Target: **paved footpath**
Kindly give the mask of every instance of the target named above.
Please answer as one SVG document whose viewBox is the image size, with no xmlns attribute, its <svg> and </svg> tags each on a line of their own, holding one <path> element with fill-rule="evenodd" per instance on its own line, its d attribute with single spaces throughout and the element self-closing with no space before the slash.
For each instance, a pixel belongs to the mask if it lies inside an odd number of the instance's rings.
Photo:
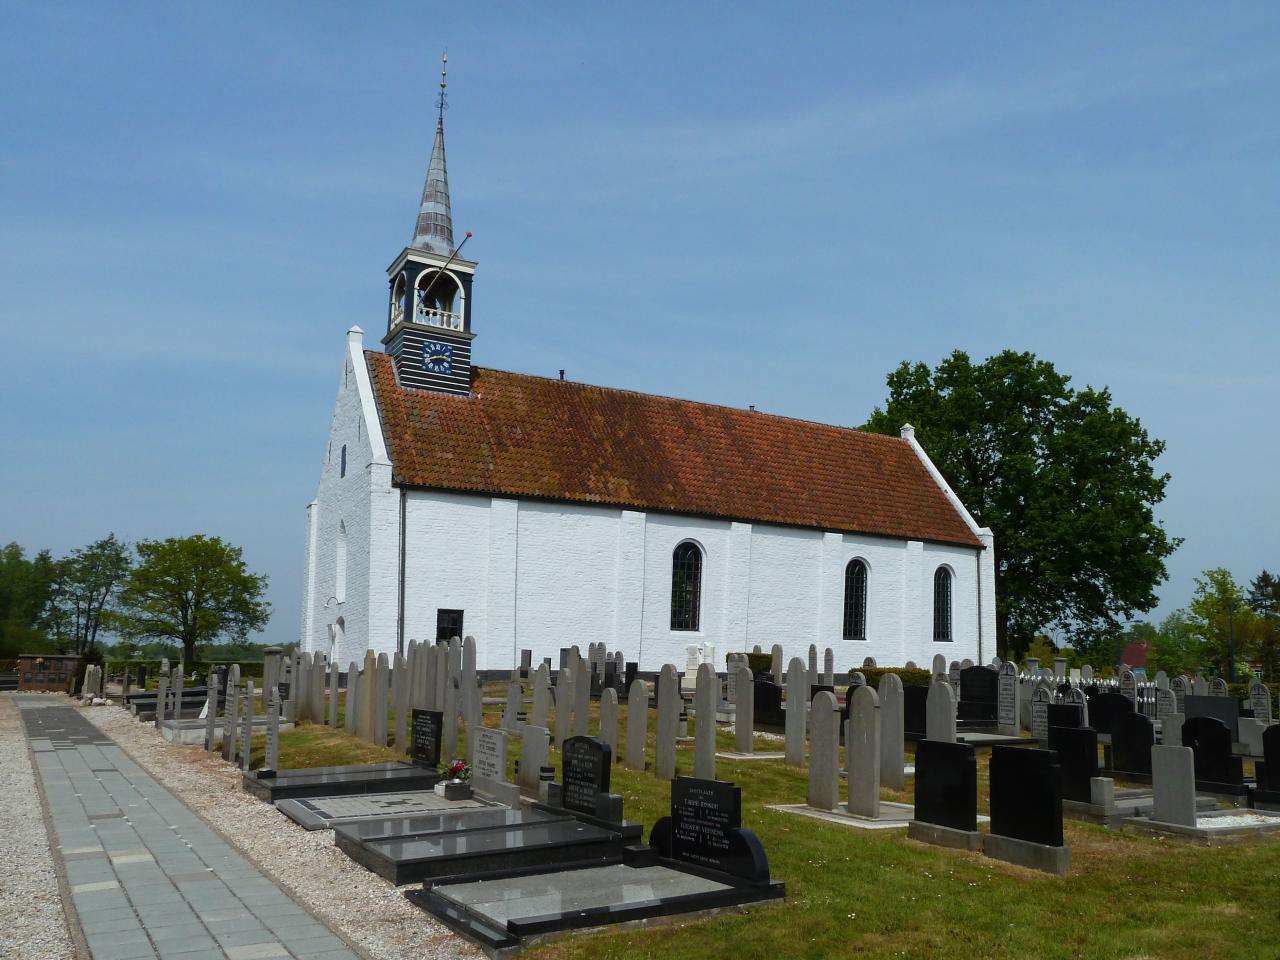
<svg viewBox="0 0 1280 960">
<path fill-rule="evenodd" d="M 50 704 L 49 697 L 17 697 L 48 806 L 50 839 L 63 862 L 71 900 L 93 960 L 273 960 L 356 960 L 356 956 L 328 927 L 314 918 L 150 776 L 74 708 Z"/>
</svg>

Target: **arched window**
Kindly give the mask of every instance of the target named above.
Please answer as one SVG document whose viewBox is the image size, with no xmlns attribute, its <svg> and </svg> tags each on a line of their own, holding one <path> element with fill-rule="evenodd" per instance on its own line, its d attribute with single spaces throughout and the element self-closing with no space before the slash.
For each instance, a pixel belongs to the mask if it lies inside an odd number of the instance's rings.
<svg viewBox="0 0 1280 960">
<path fill-rule="evenodd" d="M 866 640 L 867 574 L 867 566 L 862 560 L 854 559 L 848 563 L 845 573 L 844 596 L 843 634 L 844 640 Z"/>
<path fill-rule="evenodd" d="M 702 553 L 695 543 L 686 541 L 678 545 L 673 552 L 671 608 L 670 629 L 682 631 L 697 631 L 700 627 L 700 608 Z"/>
<path fill-rule="evenodd" d="M 335 584 L 334 595 L 337 602 L 345 602 L 345 596 L 347 576 L 347 535 L 344 522 L 340 521 L 340 525 L 337 538 L 335 553 Z"/>
<path fill-rule="evenodd" d="M 340 478 L 344 478 L 345 476 L 347 464 L 347 448 L 345 444 L 341 446 L 340 455 Z"/>
<path fill-rule="evenodd" d="M 939 567 L 935 573 L 934 584 L 933 638 L 935 642 L 948 642 L 952 640 L 952 575 L 946 567 Z"/>
</svg>

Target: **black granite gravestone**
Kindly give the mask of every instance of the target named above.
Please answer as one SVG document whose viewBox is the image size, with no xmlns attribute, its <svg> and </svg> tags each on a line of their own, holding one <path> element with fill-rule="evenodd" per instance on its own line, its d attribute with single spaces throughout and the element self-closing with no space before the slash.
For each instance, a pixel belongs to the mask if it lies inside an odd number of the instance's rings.
<svg viewBox="0 0 1280 960">
<path fill-rule="evenodd" d="M 1113 724 L 1111 743 L 1109 750 L 1110 768 L 1116 776 L 1122 778 L 1126 775 L 1136 775 L 1140 780 L 1152 777 L 1151 750 L 1155 743 L 1154 727 L 1151 720 L 1144 715 L 1135 712 L 1120 715 Z"/>
<path fill-rule="evenodd" d="M 443 713 L 439 711 L 413 709 L 411 724 L 411 746 L 410 757 L 414 763 L 435 769 L 440 765 L 441 748 L 443 732 Z"/>
<path fill-rule="evenodd" d="M 1113 726 L 1120 716 L 1134 712 L 1134 703 L 1120 693 L 1100 692 L 1088 698 L 1090 725 L 1100 734 L 1111 735 Z"/>
<path fill-rule="evenodd" d="M 921 739 L 916 743 L 914 820 L 962 831 L 975 831 L 977 822 L 977 776 L 975 751 L 973 745 Z"/>
<path fill-rule="evenodd" d="M 1256 787 L 1251 793 L 1250 805 L 1254 806 L 1254 801 L 1262 801 L 1270 805 L 1280 805 L 1280 724 L 1274 724 L 1265 730 L 1262 736 L 1263 759 L 1255 761 L 1255 771 Z"/>
<path fill-rule="evenodd" d="M 562 772 L 561 805 L 565 809 L 595 817 L 597 813 L 597 798 L 609 793 L 610 776 L 612 765 L 612 751 L 608 744 L 602 740 L 585 736 L 577 736 L 565 740 L 562 746 Z"/>
<path fill-rule="evenodd" d="M 927 731 L 927 709 L 928 687 L 920 686 L 906 686 L 903 691 L 904 725 L 904 734 L 909 739 L 916 739 L 923 738 Z"/>
<path fill-rule="evenodd" d="M 785 712 L 782 707 L 782 689 L 778 684 L 765 680 L 757 680 L 754 684 L 754 723 L 757 728 L 785 728 Z"/>
<path fill-rule="evenodd" d="M 1200 716 L 1185 720 L 1182 729 L 1182 744 L 1194 751 L 1196 788 L 1208 792 L 1241 795 L 1245 793 L 1242 758 L 1232 755 L 1232 742 L 1229 730 L 1225 723 L 1215 717 Z"/>
<path fill-rule="evenodd" d="M 1201 717 L 1210 717 L 1218 719 L 1225 725 L 1233 743 L 1238 739 L 1239 702 L 1233 697 L 1199 696 L 1187 694 L 1184 698 L 1183 715 L 1186 720 Z"/>
<path fill-rule="evenodd" d="M 1049 728 L 1058 727 L 1080 728 L 1084 727 L 1083 706 L 1079 704 L 1060 704 L 1050 703 L 1047 707 L 1047 721 Z"/>
<path fill-rule="evenodd" d="M 835 690 L 834 686 L 818 684 L 814 684 L 809 686 L 809 699 L 811 702 L 817 694 L 821 692 L 830 692 L 834 694 Z"/>
<path fill-rule="evenodd" d="M 1064 799 L 1085 803 L 1092 802 L 1091 779 L 1100 775 L 1099 770 L 1097 732 L 1085 726 L 1080 728 L 1057 726 L 1051 724 L 1049 728 L 1048 748 L 1058 754 L 1062 778 L 1062 794 Z"/>
<path fill-rule="evenodd" d="M 957 720 L 990 723 L 995 723 L 997 718 L 998 696 L 998 671 L 986 666 L 976 665 L 960 670 L 960 686 L 957 713 Z"/>
<path fill-rule="evenodd" d="M 754 834 L 741 828 L 741 790 L 732 783 L 678 776 L 672 785 L 670 817 L 660 819 L 651 832 L 650 843 L 665 856 L 760 885 L 769 884 L 769 868 L 763 849 Z"/>
<path fill-rule="evenodd" d="M 1046 846 L 1059 847 L 1063 846 L 1062 811 L 1062 776 L 1057 754 L 1051 750 L 993 745 L 990 764 L 990 793 L 991 833 Z"/>
</svg>

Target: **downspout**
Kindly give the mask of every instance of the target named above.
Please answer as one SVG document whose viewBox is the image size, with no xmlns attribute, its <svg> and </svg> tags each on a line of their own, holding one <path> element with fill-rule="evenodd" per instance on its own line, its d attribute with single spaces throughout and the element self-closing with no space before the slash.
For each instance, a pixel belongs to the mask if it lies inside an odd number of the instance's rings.
<svg viewBox="0 0 1280 960">
<path fill-rule="evenodd" d="M 406 501 L 405 490 L 401 486 L 399 502 L 399 534 L 398 557 L 398 606 L 397 629 L 397 650 L 400 655 L 404 656 L 405 642 L 405 570 L 406 548 L 405 540 L 406 530 Z"/>
<path fill-rule="evenodd" d="M 977 638 L 978 642 L 977 653 L 977 664 L 982 665 L 986 664 L 983 654 L 983 604 L 982 571 L 981 563 L 982 551 L 975 551 L 975 576 L 977 588 Z"/>
</svg>

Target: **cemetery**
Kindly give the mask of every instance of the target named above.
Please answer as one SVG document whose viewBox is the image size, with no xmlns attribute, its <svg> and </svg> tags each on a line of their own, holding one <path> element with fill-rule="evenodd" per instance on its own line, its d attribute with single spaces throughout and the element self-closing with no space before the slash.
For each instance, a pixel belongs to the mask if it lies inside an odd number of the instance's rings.
<svg viewBox="0 0 1280 960">
<path fill-rule="evenodd" d="M 641 941 L 681 956 L 716 956 L 718 938 L 747 937 L 760 956 L 785 949 L 788 928 L 808 922 L 822 938 L 834 935 L 820 904 L 838 905 L 859 937 L 889 945 L 895 932 L 920 953 L 939 948 L 943 933 L 915 919 L 907 906 L 936 887 L 945 913 L 994 895 L 1018 908 L 1028 881 L 1054 902 L 1089 903 L 1097 882 L 1115 888 L 1115 874 L 1164 869 L 1173 842 L 1178 873 L 1193 877 L 1205 846 L 1240 870 L 1280 871 L 1280 731 L 1261 683 L 1246 704 L 1221 695 L 1176 694 L 1184 679 L 1083 681 L 1031 665 L 933 663 L 924 687 L 911 669 L 854 668 L 839 676 L 816 655 L 791 658 L 779 675 L 752 673 L 743 654 L 715 663 L 710 648 L 690 648 L 689 662 L 645 676 L 600 644 L 564 649 L 557 668 L 525 658 L 508 676 L 479 673 L 469 639 L 410 646 L 406 656 L 372 657 L 336 672 L 317 655 L 284 654 L 267 662 L 261 678 L 241 681 L 236 667 L 189 687 L 181 665 L 163 664 L 153 687 L 117 697 L 136 723 L 181 748 L 234 764 L 243 793 L 278 810 L 280 829 L 291 821 L 395 888 L 412 904 L 490 955 L 611 956 Z M 92 715 L 114 699 L 91 669 L 80 701 Z M 1011 936 L 979 915 L 968 920 L 984 943 Z M 1157 944 L 1164 936 L 1135 915 L 1126 929 Z M 1232 737 L 1228 717 L 1239 731 L 1259 725 L 1258 751 Z M 1246 895 L 1228 883 L 1212 895 L 1233 903 Z M 1038 924 L 1027 919 L 1012 941 L 1030 943 Z M 202 733 L 175 740 L 163 732 L 179 724 Z"/>
</svg>

